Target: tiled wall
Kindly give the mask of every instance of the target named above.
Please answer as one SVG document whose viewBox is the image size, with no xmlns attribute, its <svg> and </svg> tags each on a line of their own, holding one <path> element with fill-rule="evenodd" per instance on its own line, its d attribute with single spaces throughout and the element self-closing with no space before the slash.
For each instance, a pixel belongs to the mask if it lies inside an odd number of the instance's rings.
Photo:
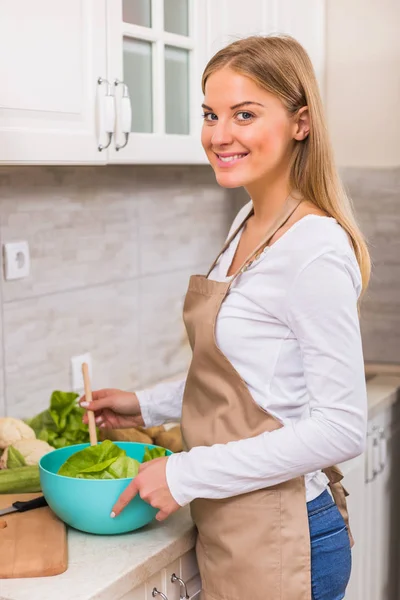
<svg viewBox="0 0 400 600">
<path fill-rule="evenodd" d="M 400 364 L 400 169 L 377 169 L 347 168 L 342 170 L 342 177 L 353 201 L 356 213 L 362 230 L 366 236 L 372 260 L 372 277 L 362 305 L 361 324 L 365 360 L 370 362 L 393 363 Z"/>
<path fill-rule="evenodd" d="M 31 253 L 31 277 L 7 282 L 2 277 L 0 305 L 1 324 L 0 367 L 0 414 L 22 417 L 29 416 L 47 407 L 51 392 L 56 389 L 70 390 L 70 356 L 91 352 L 93 363 L 93 387 L 111 386 L 126 389 L 137 389 L 161 378 L 179 373 L 186 367 L 189 356 L 181 314 L 183 297 L 190 273 L 203 271 L 216 253 L 227 233 L 232 216 L 232 204 L 229 192 L 219 187 L 210 168 L 206 167 L 42 167 L 0 168 L 0 242 L 28 240 Z"/>
<path fill-rule="evenodd" d="M 25 239 L 29 241 L 32 264 L 30 277 L 19 281 L 0 281 L 0 415 L 29 416 L 47 407 L 51 390 L 70 389 L 70 356 L 88 352 L 93 355 L 93 387 L 109 386 L 135 389 L 180 372 L 186 367 L 189 356 L 181 315 L 182 302 L 189 274 L 204 271 L 220 247 L 235 212 L 249 198 L 240 190 L 222 190 L 215 182 L 214 175 L 208 167 L 26 167 L 0 168 L 0 243 Z M 375 362 L 400 362 L 400 170 L 346 169 L 341 173 L 353 199 L 358 220 L 368 239 L 373 260 L 373 277 L 362 308 L 362 331 L 365 360 Z"/>
</svg>

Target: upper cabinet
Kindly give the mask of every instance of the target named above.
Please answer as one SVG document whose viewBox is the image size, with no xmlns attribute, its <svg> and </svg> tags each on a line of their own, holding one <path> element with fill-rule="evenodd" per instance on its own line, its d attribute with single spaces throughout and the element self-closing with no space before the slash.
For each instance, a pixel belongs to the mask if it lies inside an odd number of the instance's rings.
<svg viewBox="0 0 400 600">
<path fill-rule="evenodd" d="M 200 142 L 202 102 L 201 75 L 207 61 L 218 49 L 237 38 L 253 34 L 265 34 L 278 31 L 293 34 L 309 51 L 321 85 L 323 80 L 324 60 L 324 0 L 248 0 L 244 6 L 240 0 L 56 0 L 1 0 L 0 5 L 0 105 L 0 164 L 96 164 L 115 163 L 138 164 L 195 164 L 208 163 Z"/>
<path fill-rule="evenodd" d="M 105 0 L 1 0 L 0 8 L 0 163 L 17 164 L 103 163 L 107 161 L 107 156 L 98 151 L 96 100 L 99 76 L 106 77 L 106 53 Z"/>
<path fill-rule="evenodd" d="M 108 78 L 115 86 L 116 120 L 114 140 L 109 149 L 109 162 L 144 163 L 205 163 L 207 159 L 200 143 L 201 113 L 202 98 L 200 81 L 206 58 L 205 48 L 206 32 L 206 2 L 197 0 L 107 0 Z"/>
<path fill-rule="evenodd" d="M 321 91 L 323 96 L 324 69 L 325 63 L 325 0 L 271 0 L 247 0 L 245 5 L 237 0 L 208 0 L 207 45 L 207 58 L 211 57 L 216 51 L 237 39 L 251 35 L 265 35 L 276 32 L 289 34 L 296 38 L 306 49 L 312 60 Z"/>
</svg>

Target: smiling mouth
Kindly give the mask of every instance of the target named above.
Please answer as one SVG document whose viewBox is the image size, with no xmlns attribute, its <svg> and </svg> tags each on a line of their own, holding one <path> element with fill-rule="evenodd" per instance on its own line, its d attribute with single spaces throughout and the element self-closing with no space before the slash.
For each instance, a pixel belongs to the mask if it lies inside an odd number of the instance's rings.
<svg viewBox="0 0 400 600">
<path fill-rule="evenodd" d="M 225 163 L 229 163 L 240 160 L 248 155 L 248 153 L 240 153 L 242 154 L 237 154 L 229 156 L 222 156 L 218 154 L 216 154 L 217 158 L 222 162 Z"/>
</svg>

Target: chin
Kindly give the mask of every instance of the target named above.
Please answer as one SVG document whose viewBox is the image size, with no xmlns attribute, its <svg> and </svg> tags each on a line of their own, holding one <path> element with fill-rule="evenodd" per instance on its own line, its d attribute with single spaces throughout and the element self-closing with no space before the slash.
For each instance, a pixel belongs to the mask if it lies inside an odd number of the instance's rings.
<svg viewBox="0 0 400 600">
<path fill-rule="evenodd" d="M 239 174 L 222 172 L 217 169 L 215 171 L 215 175 L 217 182 L 221 187 L 228 188 L 232 188 L 245 187 L 253 182 L 255 178 L 247 176 L 247 177 L 243 174 Z"/>
<path fill-rule="evenodd" d="M 228 188 L 233 188 L 242 187 L 245 183 L 245 178 L 239 174 L 229 173 L 225 173 L 220 171 L 217 169 L 214 171 L 217 182 L 221 187 Z"/>
</svg>

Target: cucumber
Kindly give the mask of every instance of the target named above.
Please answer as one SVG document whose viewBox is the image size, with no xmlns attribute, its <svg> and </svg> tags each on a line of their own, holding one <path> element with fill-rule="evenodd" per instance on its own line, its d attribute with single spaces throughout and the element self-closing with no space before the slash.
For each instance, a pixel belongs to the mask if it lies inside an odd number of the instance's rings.
<svg viewBox="0 0 400 600">
<path fill-rule="evenodd" d="M 41 491 L 39 471 L 39 465 L 33 465 L 31 466 L 23 466 L 10 469 L 6 469 L 0 470 L 0 494 L 23 493 L 37 492 Z"/>
</svg>

